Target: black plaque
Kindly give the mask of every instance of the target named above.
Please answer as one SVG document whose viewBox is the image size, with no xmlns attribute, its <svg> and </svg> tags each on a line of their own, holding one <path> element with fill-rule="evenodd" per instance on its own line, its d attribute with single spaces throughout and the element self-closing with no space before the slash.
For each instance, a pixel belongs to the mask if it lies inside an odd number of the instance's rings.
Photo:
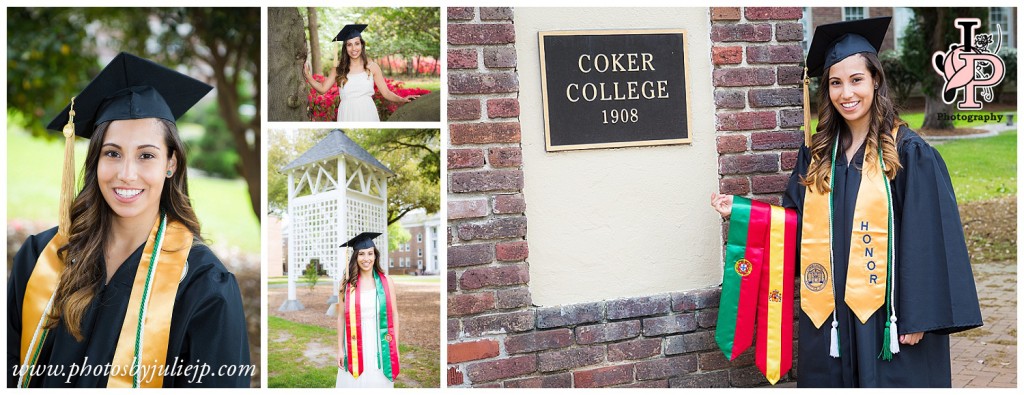
<svg viewBox="0 0 1024 395">
<path fill-rule="evenodd" d="M 602 30 L 539 32 L 545 123 L 546 147 L 548 151 L 690 143 L 687 86 L 686 38 L 684 30 Z"/>
</svg>

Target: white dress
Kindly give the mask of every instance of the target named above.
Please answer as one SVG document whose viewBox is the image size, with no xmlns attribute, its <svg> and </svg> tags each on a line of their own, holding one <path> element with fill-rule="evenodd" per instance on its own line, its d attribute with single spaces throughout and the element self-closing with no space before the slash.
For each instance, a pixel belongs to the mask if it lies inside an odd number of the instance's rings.
<svg viewBox="0 0 1024 395">
<path fill-rule="evenodd" d="M 337 122 L 380 122 L 376 106 L 372 98 L 374 91 L 374 85 L 370 74 L 364 71 L 360 73 L 348 74 L 347 76 L 348 80 L 340 90 L 340 102 L 338 107 Z"/>
<path fill-rule="evenodd" d="M 376 287 L 361 286 L 360 295 L 362 305 L 360 310 L 361 326 L 364 341 L 362 352 L 362 359 L 365 363 L 363 371 L 358 378 L 354 378 L 349 372 L 339 367 L 336 382 L 336 388 L 394 388 L 394 383 L 387 378 L 378 364 L 378 351 L 379 346 L 375 345 L 375 336 L 378 331 L 376 327 L 378 320 L 374 301 L 376 300 Z M 344 306 L 339 306 L 338 312 L 344 314 Z"/>
</svg>

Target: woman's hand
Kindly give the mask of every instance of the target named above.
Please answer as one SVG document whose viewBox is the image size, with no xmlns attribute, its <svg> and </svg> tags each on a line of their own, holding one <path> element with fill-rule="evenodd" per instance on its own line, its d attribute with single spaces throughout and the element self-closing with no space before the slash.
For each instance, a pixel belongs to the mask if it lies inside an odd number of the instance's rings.
<svg viewBox="0 0 1024 395">
<path fill-rule="evenodd" d="M 916 332 L 918 333 L 913 333 L 899 336 L 899 340 L 900 344 L 915 345 L 922 340 L 924 333 L 922 332 Z"/>
<path fill-rule="evenodd" d="M 344 369 L 344 362 L 345 356 L 343 355 L 339 355 L 338 360 L 337 358 L 338 367 L 342 369 Z"/>
<path fill-rule="evenodd" d="M 720 194 L 716 192 L 711 195 L 711 205 L 723 218 L 727 218 L 731 215 L 733 200 L 733 195 Z"/>
<path fill-rule="evenodd" d="M 304 79 L 308 84 L 311 79 L 312 79 L 311 68 L 311 67 L 308 62 L 309 61 L 304 61 L 301 69 L 302 75 Z"/>
</svg>

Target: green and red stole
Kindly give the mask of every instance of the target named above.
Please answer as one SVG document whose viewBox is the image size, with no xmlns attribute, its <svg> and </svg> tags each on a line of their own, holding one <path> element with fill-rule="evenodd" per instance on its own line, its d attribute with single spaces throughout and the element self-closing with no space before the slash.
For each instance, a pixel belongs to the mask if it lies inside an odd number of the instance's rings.
<svg viewBox="0 0 1024 395">
<path fill-rule="evenodd" d="M 171 320 L 178 286 L 187 269 L 186 259 L 193 243 L 193 235 L 184 225 L 173 221 L 169 223 L 162 212 L 145 245 L 142 259 L 136 272 L 127 310 L 111 365 L 111 374 L 108 378 L 108 387 L 139 388 L 159 388 L 163 385 Z M 23 366 L 31 367 L 36 364 L 45 339 L 49 332 L 44 326 L 60 276 L 66 267 L 56 252 L 69 241 L 59 232 L 46 246 L 39 257 L 27 284 L 22 306 L 21 359 Z M 29 387 L 32 369 L 28 369 L 19 378 L 18 387 Z"/>
<path fill-rule="evenodd" d="M 795 267 L 797 216 L 795 211 L 737 196 L 734 200 L 726 249 L 723 282 L 715 340 L 726 357 L 732 360 L 749 348 L 755 335 L 755 321 L 757 329 L 755 353 L 756 365 L 773 385 L 792 367 L 793 278 Z"/>
<path fill-rule="evenodd" d="M 384 274 L 373 271 L 376 287 L 374 308 L 378 311 L 378 321 L 375 327 L 377 329 L 373 343 L 377 348 L 377 362 L 378 366 L 389 380 L 394 381 L 400 371 L 397 340 L 393 337 L 395 313 L 391 300 L 392 291 Z M 361 282 L 357 277 L 356 286 L 346 283 L 345 292 L 344 324 L 347 342 L 346 347 L 345 369 L 356 379 L 362 374 L 366 362 L 362 359 L 363 341 L 364 335 L 362 330 L 361 313 L 362 303 L 360 291 Z"/>
</svg>

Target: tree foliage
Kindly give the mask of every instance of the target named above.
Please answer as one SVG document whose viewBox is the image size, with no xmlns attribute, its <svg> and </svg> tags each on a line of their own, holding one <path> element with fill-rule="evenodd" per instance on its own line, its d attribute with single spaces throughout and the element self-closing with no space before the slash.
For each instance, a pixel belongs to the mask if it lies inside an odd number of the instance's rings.
<svg viewBox="0 0 1024 395">
<path fill-rule="evenodd" d="M 366 43 L 367 55 L 373 58 L 381 58 L 394 55 L 401 55 L 405 57 L 440 57 L 440 9 L 436 7 L 351 7 L 347 8 L 316 8 L 319 40 L 313 40 L 308 35 L 308 22 L 306 28 L 307 36 L 312 44 L 320 48 L 323 58 L 319 72 L 324 73 L 340 55 L 340 46 L 332 41 L 344 25 L 358 23 L 369 25 L 362 35 Z M 299 13 L 308 21 L 308 9 L 299 7 Z"/>
</svg>

